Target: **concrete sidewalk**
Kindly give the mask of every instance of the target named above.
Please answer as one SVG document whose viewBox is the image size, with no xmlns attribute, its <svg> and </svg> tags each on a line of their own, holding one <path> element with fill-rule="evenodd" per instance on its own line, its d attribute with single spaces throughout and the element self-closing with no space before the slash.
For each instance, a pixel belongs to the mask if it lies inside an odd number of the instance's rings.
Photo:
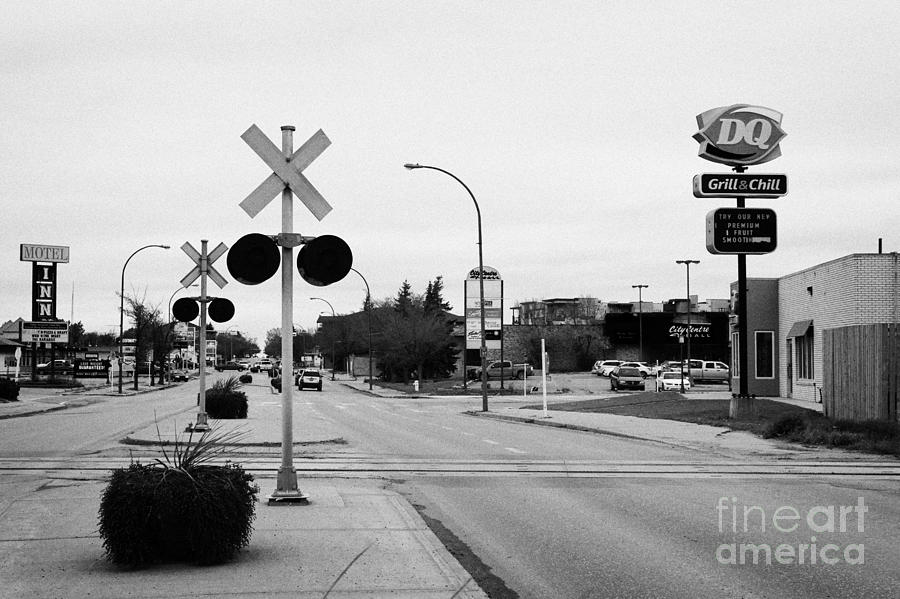
<svg viewBox="0 0 900 599">
<path fill-rule="evenodd" d="M 119 568 L 106 561 L 98 528 L 98 512 L 106 471 L 59 471 L 49 475 L 39 472 L 6 473 L 0 480 L 0 598 L 118 598 L 245 597 L 314 598 L 331 597 L 483 598 L 487 596 L 429 528 L 405 498 L 390 489 L 388 481 L 353 478 L 303 478 L 300 489 L 309 497 L 309 505 L 267 504 L 267 498 L 276 488 L 274 473 L 256 476 L 260 491 L 251 543 L 233 561 L 219 566 L 199 567 L 186 564 L 168 564 L 137 570 Z M 281 396 L 272 392 L 265 378 L 260 381 L 244 387 L 251 405 L 248 419 L 241 421 L 212 421 L 224 430 L 244 430 L 249 451 L 258 446 L 281 446 Z M 294 444 L 341 443 L 340 434 L 328 420 L 303 407 L 310 392 L 294 391 Z M 130 433 L 129 441 L 156 445 L 161 440 L 186 439 L 183 429 L 196 418 L 195 410 L 162 420 L 158 424 Z"/>
<path fill-rule="evenodd" d="M 0 598 L 52 599 L 93 597 L 98 599 L 212 597 L 254 598 L 258 597 L 293 598 L 333 597 L 482 598 L 487 596 L 433 534 L 409 503 L 396 493 L 385 489 L 382 481 L 355 479 L 304 479 L 302 488 L 312 499 L 308 506 L 257 504 L 254 530 L 249 546 L 239 552 L 233 562 L 205 568 L 186 564 L 167 564 L 135 570 L 117 567 L 106 561 L 98 529 L 97 513 L 104 482 L 19 475 L 11 483 L 4 480 L 0 500 Z M 261 480 L 263 488 L 272 480 Z"/>
</svg>

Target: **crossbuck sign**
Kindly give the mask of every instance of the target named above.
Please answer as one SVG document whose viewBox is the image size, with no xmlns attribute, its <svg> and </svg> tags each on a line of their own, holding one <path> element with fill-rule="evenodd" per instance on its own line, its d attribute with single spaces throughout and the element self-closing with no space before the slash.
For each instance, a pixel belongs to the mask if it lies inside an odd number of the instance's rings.
<svg viewBox="0 0 900 599">
<path fill-rule="evenodd" d="M 189 242 L 185 242 L 180 248 L 194 261 L 196 265 L 180 282 L 182 286 L 186 288 L 201 276 L 202 256 Z M 215 249 L 206 256 L 206 273 L 221 289 L 228 283 L 221 274 L 216 271 L 212 264 L 216 260 L 224 254 L 228 248 L 224 243 L 220 243 Z M 203 246 L 204 253 L 205 251 L 205 240 Z"/>
<path fill-rule="evenodd" d="M 288 158 L 265 135 L 254 123 L 241 137 L 274 172 L 239 204 L 252 219 L 280 192 L 287 187 L 298 197 L 316 218 L 320 221 L 333 209 L 324 198 L 301 173 L 310 164 L 332 143 L 322 130 L 318 131 Z"/>
</svg>

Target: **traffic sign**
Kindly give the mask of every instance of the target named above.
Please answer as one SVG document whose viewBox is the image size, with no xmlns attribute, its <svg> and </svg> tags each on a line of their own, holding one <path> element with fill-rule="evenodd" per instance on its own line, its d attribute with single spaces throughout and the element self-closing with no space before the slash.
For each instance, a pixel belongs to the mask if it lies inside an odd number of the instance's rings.
<svg viewBox="0 0 900 599">
<path fill-rule="evenodd" d="M 321 129 L 308 140 L 288 158 L 265 135 L 254 123 L 241 137 L 274 172 L 239 204 L 252 219 L 275 197 L 286 188 L 290 189 L 304 204 L 317 219 L 321 220 L 333 209 L 324 198 L 301 173 L 332 143 Z"/>
<path fill-rule="evenodd" d="M 776 216 L 774 210 L 763 208 L 718 208 L 708 213 L 706 219 L 706 243 L 708 251 L 713 254 L 765 254 L 774 251 L 777 245 Z"/>
<path fill-rule="evenodd" d="M 745 198 L 777 198 L 787 194 L 787 176 L 783 174 L 716 173 L 706 173 L 693 176 L 693 193 L 696 198 L 720 198 L 724 197 Z"/>
</svg>

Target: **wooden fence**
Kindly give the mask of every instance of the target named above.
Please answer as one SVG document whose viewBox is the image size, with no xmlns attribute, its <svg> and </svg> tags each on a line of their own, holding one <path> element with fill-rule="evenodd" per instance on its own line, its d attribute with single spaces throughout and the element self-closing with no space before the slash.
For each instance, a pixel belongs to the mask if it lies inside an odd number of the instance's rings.
<svg viewBox="0 0 900 599">
<path fill-rule="evenodd" d="M 836 419 L 861 420 L 885 420 L 898 421 L 898 391 L 900 387 L 900 325 L 893 323 L 861 325 L 822 330 L 822 370 L 822 398 L 825 414 Z"/>
</svg>

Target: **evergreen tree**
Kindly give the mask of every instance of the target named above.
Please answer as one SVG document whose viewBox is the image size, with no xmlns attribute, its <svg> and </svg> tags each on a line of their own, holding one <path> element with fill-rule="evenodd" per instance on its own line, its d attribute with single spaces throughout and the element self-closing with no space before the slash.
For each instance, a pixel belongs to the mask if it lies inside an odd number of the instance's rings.
<svg viewBox="0 0 900 599">
<path fill-rule="evenodd" d="M 398 293 L 395 303 L 395 310 L 404 315 L 408 314 L 412 306 L 413 301 L 410 283 L 405 279 Z"/>
</svg>

